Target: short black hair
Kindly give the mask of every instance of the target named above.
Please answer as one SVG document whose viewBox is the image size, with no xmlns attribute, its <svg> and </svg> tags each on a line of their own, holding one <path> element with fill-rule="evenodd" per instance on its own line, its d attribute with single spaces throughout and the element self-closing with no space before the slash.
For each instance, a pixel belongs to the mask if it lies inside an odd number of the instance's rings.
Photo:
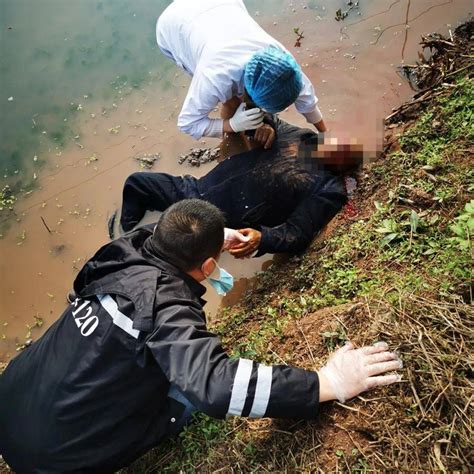
<svg viewBox="0 0 474 474">
<path fill-rule="evenodd" d="M 223 246 L 225 221 L 222 213 L 217 207 L 210 203 L 199 199 L 185 199 L 174 204 L 164 211 L 159 219 L 152 238 L 152 245 L 157 252 L 170 263 L 184 271 L 192 270 L 200 267 L 206 259 L 218 256 Z"/>
</svg>

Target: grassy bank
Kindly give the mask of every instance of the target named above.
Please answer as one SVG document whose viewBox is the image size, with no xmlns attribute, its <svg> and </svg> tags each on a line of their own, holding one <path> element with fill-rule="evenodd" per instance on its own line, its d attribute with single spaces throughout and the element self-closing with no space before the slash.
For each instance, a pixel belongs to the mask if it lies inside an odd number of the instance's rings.
<svg viewBox="0 0 474 474">
<path fill-rule="evenodd" d="M 384 340 L 400 351 L 405 364 L 402 383 L 361 396 L 345 404 L 333 403 L 322 406 L 320 419 L 314 422 L 231 419 L 219 422 L 200 414 L 192 425 L 178 437 L 138 461 L 126 472 L 231 471 L 256 472 L 337 470 L 359 472 L 372 470 L 437 471 L 469 470 L 472 429 L 472 350 L 474 314 L 472 307 L 472 238 L 474 223 L 473 179 L 474 85 L 469 75 L 472 71 L 471 40 L 464 61 L 454 47 L 439 51 L 438 64 L 452 64 L 454 56 L 459 72 L 445 71 L 412 104 L 405 106 L 387 122 L 385 151 L 383 157 L 364 171 L 355 199 L 356 217 L 339 216 L 305 254 L 282 265 L 275 265 L 258 277 L 255 287 L 238 305 L 221 313 L 211 329 L 219 334 L 230 353 L 269 363 L 286 363 L 313 369 L 322 365 L 332 350 L 349 338 L 358 345 Z"/>
</svg>

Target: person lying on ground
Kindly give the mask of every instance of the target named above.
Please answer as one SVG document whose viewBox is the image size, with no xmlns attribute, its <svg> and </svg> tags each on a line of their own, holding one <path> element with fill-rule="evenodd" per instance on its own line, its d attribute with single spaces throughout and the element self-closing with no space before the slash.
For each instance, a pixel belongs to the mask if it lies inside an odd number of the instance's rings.
<svg viewBox="0 0 474 474">
<path fill-rule="evenodd" d="M 294 103 L 298 111 L 322 133 L 327 129 L 319 109 L 313 86 L 293 57 L 284 46 L 262 29 L 250 16 L 242 0 L 174 0 L 158 18 L 156 29 L 157 42 L 162 52 L 192 77 L 191 83 L 178 120 L 178 127 L 184 132 L 200 140 L 203 136 L 222 137 L 223 133 L 258 129 L 255 136 L 262 144 L 273 141 L 274 136 L 269 125 L 262 126 L 263 112 L 276 113 L 282 111 Z M 209 114 L 221 103 L 221 118 L 210 118 Z"/>
<path fill-rule="evenodd" d="M 73 284 L 77 297 L 43 336 L 11 361 L 0 378 L 0 450 L 6 462 L 18 473 L 49 472 L 113 472 L 125 466 L 182 429 L 196 409 L 218 419 L 229 416 L 312 419 L 317 417 L 319 403 L 337 399 L 344 401 L 366 390 L 400 381 L 400 375 L 391 372 L 403 367 L 398 357 L 384 342 L 356 349 L 350 343 L 336 351 L 318 372 L 284 365 L 266 366 L 245 358 L 231 359 L 224 351 L 218 337 L 207 329 L 202 297 L 206 291 L 201 282 L 207 279 L 213 287 L 230 289 L 233 278 L 217 265 L 224 241 L 224 217 L 216 207 L 202 200 L 184 200 L 168 208 L 161 216 L 154 230 L 150 226 L 141 228 L 102 247 L 82 268 Z"/>
<path fill-rule="evenodd" d="M 317 146 L 317 133 L 291 125 L 275 117 L 274 125 L 277 131 L 277 140 L 269 151 L 260 147 L 231 157 L 220 163 L 202 178 L 197 179 L 189 175 L 180 177 L 163 173 L 137 172 L 128 177 L 124 186 L 120 223 L 123 231 L 128 231 L 138 224 L 147 210 L 163 211 L 173 203 L 186 198 L 199 198 L 215 204 L 226 216 L 228 226 L 239 231 L 249 239 L 229 251 L 237 258 L 247 257 L 258 251 L 258 255 L 269 253 L 297 253 L 305 250 L 318 232 L 322 230 L 344 205 L 347 199 L 343 179 L 320 166 L 322 161 L 308 154 L 306 148 L 314 150 Z"/>
</svg>

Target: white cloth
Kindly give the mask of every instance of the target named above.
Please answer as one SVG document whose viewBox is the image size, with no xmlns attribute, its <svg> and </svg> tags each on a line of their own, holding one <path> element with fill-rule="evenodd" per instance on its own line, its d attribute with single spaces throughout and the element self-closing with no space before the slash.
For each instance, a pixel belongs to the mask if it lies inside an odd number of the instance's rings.
<svg viewBox="0 0 474 474">
<path fill-rule="evenodd" d="M 211 120 L 208 116 L 219 103 L 223 103 L 235 96 L 242 96 L 244 91 L 243 76 L 245 66 L 255 52 L 271 45 L 287 50 L 279 42 L 263 30 L 250 16 L 242 0 L 175 0 L 162 14 L 158 19 L 156 28 L 157 42 L 163 53 L 193 77 L 189 90 L 178 119 L 178 127 L 184 132 L 199 140 L 203 136 L 222 136 L 223 122 L 219 119 Z M 318 100 L 315 95 L 313 86 L 307 76 L 303 74 L 303 89 L 295 103 L 296 109 L 312 123 L 320 121 L 322 117 L 317 105 Z"/>
</svg>

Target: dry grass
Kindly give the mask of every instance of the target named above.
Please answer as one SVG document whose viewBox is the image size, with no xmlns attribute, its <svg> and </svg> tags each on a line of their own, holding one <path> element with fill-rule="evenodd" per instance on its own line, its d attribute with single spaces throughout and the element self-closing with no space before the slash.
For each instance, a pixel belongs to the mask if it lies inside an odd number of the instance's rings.
<svg viewBox="0 0 474 474">
<path fill-rule="evenodd" d="M 380 337 L 397 346 L 405 362 L 404 381 L 396 390 L 396 396 L 379 398 L 376 402 L 365 402 L 365 397 L 360 397 L 361 406 L 365 412 L 370 411 L 370 420 L 360 415 L 346 428 L 371 434 L 374 440 L 365 456 L 368 464 L 375 469 L 394 469 L 410 472 L 421 470 L 449 472 L 458 470 L 467 472 L 472 465 L 472 425 L 474 386 L 472 379 L 473 366 L 474 307 L 459 300 L 450 302 L 424 298 L 414 295 L 400 294 L 398 305 L 394 306 L 386 301 L 375 301 L 371 303 L 371 315 L 379 324 L 371 330 Z"/>
</svg>

